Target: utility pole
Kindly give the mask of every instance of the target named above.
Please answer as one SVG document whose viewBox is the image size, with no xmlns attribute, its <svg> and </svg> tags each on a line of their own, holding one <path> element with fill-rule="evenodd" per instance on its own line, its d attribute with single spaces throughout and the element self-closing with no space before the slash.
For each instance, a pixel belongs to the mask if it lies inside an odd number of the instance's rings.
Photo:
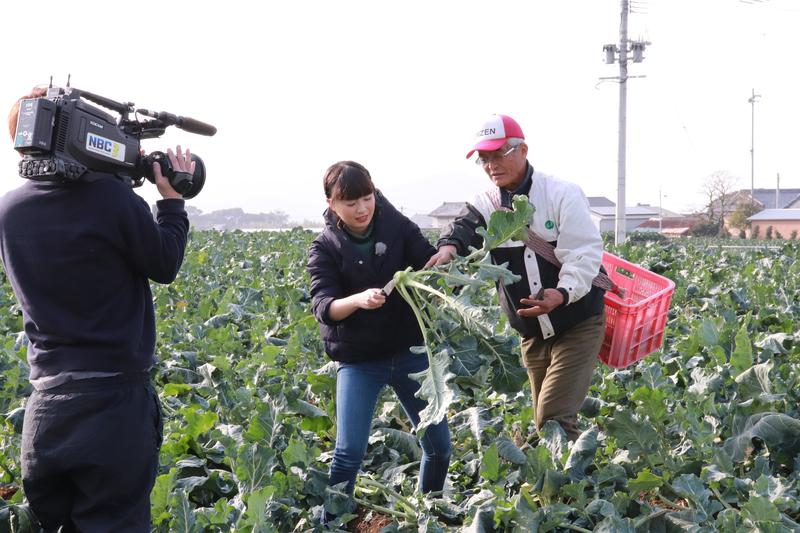
<svg viewBox="0 0 800 533">
<path fill-rule="evenodd" d="M 627 102 L 628 52 L 632 53 L 632 59 L 634 63 L 642 62 L 645 46 L 652 43 L 644 41 L 628 41 L 628 24 L 629 0 L 621 0 L 620 42 L 618 46 L 614 44 L 607 44 L 603 46 L 606 57 L 606 64 L 614 64 L 616 55 L 617 53 L 620 72 L 618 77 L 600 79 L 616 79 L 619 83 L 619 97 L 618 182 L 615 228 L 615 243 L 620 244 L 624 242 L 626 237 L 625 200 L 626 172 L 626 134 Z"/>
<path fill-rule="evenodd" d="M 751 147 L 750 151 L 751 157 L 751 205 L 754 204 L 754 114 L 755 104 L 758 98 L 762 96 L 755 94 L 754 89 L 751 89 L 752 94 L 748 101 L 751 105 Z"/>
<path fill-rule="evenodd" d="M 627 91 L 627 45 L 628 13 L 629 9 L 628 0 L 621 0 L 621 9 L 620 39 L 619 52 L 619 124 L 618 129 L 619 133 L 618 146 L 618 184 L 615 229 L 615 244 L 622 244 L 626 237 L 626 223 L 625 216 L 626 196 L 625 192 L 626 180 L 626 135 Z"/>
</svg>

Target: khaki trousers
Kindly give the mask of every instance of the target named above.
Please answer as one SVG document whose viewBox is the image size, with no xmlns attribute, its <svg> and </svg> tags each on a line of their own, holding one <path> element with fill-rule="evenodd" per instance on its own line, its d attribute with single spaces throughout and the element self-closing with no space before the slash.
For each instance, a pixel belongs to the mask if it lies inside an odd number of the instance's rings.
<svg viewBox="0 0 800 533">
<path fill-rule="evenodd" d="M 588 392 L 597 358 L 605 333 L 605 313 L 593 316 L 565 331 L 545 340 L 533 338 L 523 338 L 521 343 L 523 363 L 527 369 L 532 389 L 536 426 L 540 429 L 547 420 L 555 420 L 561 425 L 570 440 L 575 441 L 581 433 L 577 427 L 577 414 Z"/>
</svg>

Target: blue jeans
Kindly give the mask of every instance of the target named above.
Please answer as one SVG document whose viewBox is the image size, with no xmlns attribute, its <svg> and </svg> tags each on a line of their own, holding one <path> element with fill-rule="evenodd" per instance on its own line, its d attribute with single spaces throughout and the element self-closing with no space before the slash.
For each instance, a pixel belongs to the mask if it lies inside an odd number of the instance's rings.
<svg viewBox="0 0 800 533">
<path fill-rule="evenodd" d="M 427 356 L 406 352 L 402 352 L 395 356 L 380 360 L 337 364 L 337 387 L 336 408 L 338 429 L 335 450 L 331 466 L 329 484 L 333 485 L 347 481 L 347 491 L 352 493 L 357 474 L 366 452 L 374 412 L 380 392 L 386 384 L 393 388 L 402 406 L 415 428 L 419 422 L 419 412 L 425 408 L 426 402 L 414 396 L 420 387 L 418 382 L 408 377 L 408 374 L 422 371 L 428 368 Z M 419 488 L 422 492 L 442 490 L 449 465 L 451 446 L 449 429 L 446 418 L 438 424 L 428 427 L 420 441 L 423 453 L 420 467 Z"/>
</svg>

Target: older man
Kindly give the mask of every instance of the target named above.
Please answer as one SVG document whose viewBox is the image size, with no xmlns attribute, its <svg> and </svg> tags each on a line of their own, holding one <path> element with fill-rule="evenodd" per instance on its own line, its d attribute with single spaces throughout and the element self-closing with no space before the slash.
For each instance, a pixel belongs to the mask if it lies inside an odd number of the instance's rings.
<svg viewBox="0 0 800 533">
<path fill-rule="evenodd" d="M 527 160 L 528 147 L 519 124 L 509 116 L 493 115 L 480 128 L 467 158 L 477 151 L 476 162 L 492 180 L 493 187 L 476 197 L 453 223 L 444 229 L 438 243 L 438 251 L 427 265 L 447 263 L 455 254 L 463 255 L 470 246 L 481 247 L 482 237 L 475 232 L 479 226 L 485 226 L 493 211 L 510 207 L 514 195 L 526 195 L 535 209 L 529 228 L 544 241 L 545 248 L 552 246 L 558 264 L 549 261 L 519 241 L 507 241 L 490 253 L 496 264 L 507 263 L 510 270 L 522 277 L 517 283 L 498 286 L 501 304 L 511 325 L 522 335 L 522 356 L 531 382 L 537 427 L 541 428 L 547 420 L 556 420 L 572 441 L 580 435 L 576 416 L 586 396 L 605 331 L 604 290 L 591 284 L 599 271 L 603 248 L 599 232 L 590 218 L 587 200 L 578 186 L 536 171 Z"/>
</svg>

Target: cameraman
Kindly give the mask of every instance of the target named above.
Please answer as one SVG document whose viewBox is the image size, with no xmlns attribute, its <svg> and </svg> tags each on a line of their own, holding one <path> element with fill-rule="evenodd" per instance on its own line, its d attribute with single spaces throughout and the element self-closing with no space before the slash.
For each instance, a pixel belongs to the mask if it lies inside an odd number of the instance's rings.
<svg viewBox="0 0 800 533">
<path fill-rule="evenodd" d="M 79 182 L 27 181 L 0 199 L 0 254 L 7 276 L 23 312 L 33 393 L 27 401 L 22 436 L 22 473 L 24 490 L 32 509 L 46 531 L 117 532 L 150 531 L 150 493 L 156 477 L 163 428 L 159 400 L 149 378 L 149 368 L 155 364 L 155 315 L 149 280 L 167 284 L 175 279 L 182 263 L 189 226 L 183 200 L 154 163 L 153 170 L 162 200 L 157 202 L 157 222 L 145 201 L 126 183 L 112 175 L 89 171 Z M 193 172 L 195 164 L 181 148 L 167 152 L 175 171 Z M 20 101 L 9 114 L 9 131 L 14 138 Z M 44 96 L 42 90 L 35 91 L 24 98 Z"/>
</svg>

